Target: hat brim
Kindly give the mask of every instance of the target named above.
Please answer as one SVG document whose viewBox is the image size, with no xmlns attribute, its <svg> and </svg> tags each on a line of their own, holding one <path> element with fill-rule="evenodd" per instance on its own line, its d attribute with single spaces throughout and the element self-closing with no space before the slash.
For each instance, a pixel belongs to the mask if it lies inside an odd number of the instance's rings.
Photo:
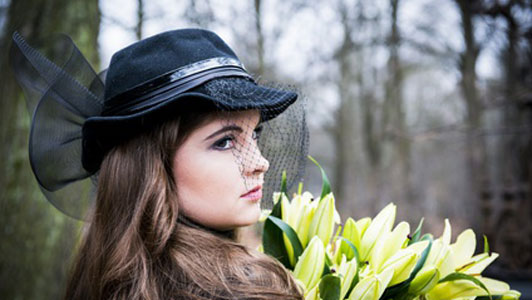
<svg viewBox="0 0 532 300">
<path fill-rule="evenodd" d="M 221 79 L 215 79 L 212 83 L 220 85 L 214 90 L 207 85 L 203 85 L 190 91 L 176 95 L 171 95 L 165 100 L 155 105 L 138 112 L 127 115 L 99 116 L 88 118 L 83 125 L 82 160 L 83 166 L 89 173 L 96 173 L 105 155 L 111 148 L 162 121 L 178 116 L 180 112 L 198 109 L 225 111 L 235 111 L 257 109 L 261 111 L 261 121 L 264 122 L 274 118 L 295 102 L 298 96 L 296 92 L 258 85 L 248 80 L 238 81 L 238 86 L 229 80 Z"/>
</svg>

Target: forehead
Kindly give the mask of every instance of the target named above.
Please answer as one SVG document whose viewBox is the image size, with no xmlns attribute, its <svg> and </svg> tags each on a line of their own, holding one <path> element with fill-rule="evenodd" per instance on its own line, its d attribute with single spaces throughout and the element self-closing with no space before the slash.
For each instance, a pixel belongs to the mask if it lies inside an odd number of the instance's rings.
<svg viewBox="0 0 532 300">
<path fill-rule="evenodd" d="M 251 126 L 255 127 L 259 123 L 260 119 L 260 114 L 259 110 L 245 110 L 243 111 L 228 111 L 218 112 L 214 114 L 205 120 L 199 127 L 222 125 L 221 126 L 232 124 L 240 126 Z"/>
<path fill-rule="evenodd" d="M 259 110 L 246 110 L 244 111 L 230 111 L 218 112 L 210 114 L 201 121 L 198 125 L 193 127 L 193 128 L 188 136 L 190 137 L 194 136 L 198 137 L 204 135 L 210 134 L 226 126 L 237 126 L 245 131 L 248 129 L 254 129 L 258 124 L 260 120 L 260 114 Z"/>
</svg>

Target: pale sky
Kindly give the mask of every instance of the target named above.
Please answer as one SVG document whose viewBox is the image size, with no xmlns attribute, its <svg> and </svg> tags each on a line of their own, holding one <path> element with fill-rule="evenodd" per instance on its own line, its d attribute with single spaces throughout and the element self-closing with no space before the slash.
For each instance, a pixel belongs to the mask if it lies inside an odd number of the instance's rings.
<svg viewBox="0 0 532 300">
<path fill-rule="evenodd" d="M 343 32 L 337 19 L 337 13 L 332 5 L 301 9 L 283 20 L 285 26 L 274 49 L 267 44 L 267 56 L 280 74 L 284 74 L 288 78 L 303 74 L 312 78 L 325 72 L 330 73 L 331 64 L 322 63 L 312 64 L 317 52 L 324 57 L 330 57 L 341 41 Z M 403 0 L 401 4 L 399 18 L 400 29 L 403 36 L 414 39 L 418 42 L 446 46 L 457 51 L 463 48 L 460 29 L 460 17 L 452 1 L 416 0 Z M 420 57 L 418 53 L 403 47 L 401 54 L 405 59 L 435 66 L 426 70 L 420 70 L 405 85 L 408 115 L 413 118 L 419 115 L 418 109 L 421 105 L 428 108 L 440 107 L 445 97 L 457 91 L 458 76 L 453 65 L 443 66 L 435 64 L 429 56 Z M 117 21 L 132 28 L 136 21 L 136 1 L 124 0 L 100 1 L 103 16 L 99 42 L 103 68 L 108 65 L 112 53 L 134 42 L 134 32 L 117 25 Z M 148 19 L 144 24 L 144 38 L 166 30 L 188 27 L 181 17 L 184 8 L 183 1 L 169 0 L 145 1 L 145 13 Z M 231 19 L 231 2 L 220 0 L 212 0 L 216 18 L 225 21 L 212 29 L 219 35 L 238 53 L 239 46 L 238 41 L 234 40 L 233 30 L 243 35 L 247 30 L 254 31 L 253 27 L 249 28 L 252 10 L 251 1 L 238 3 L 242 5 L 238 10 L 250 12 L 236 19 Z M 323 113 L 316 120 L 331 121 L 332 115 L 330 111 L 334 109 L 338 102 L 338 94 L 335 86 L 322 85 L 318 88 L 309 87 L 313 97 L 320 99 L 317 111 Z M 497 63 L 493 52 L 488 49 L 481 52 L 477 66 L 479 79 L 497 76 Z M 276 26 L 277 19 L 275 15 L 283 4 L 282 0 L 265 0 L 263 10 L 263 26 L 267 32 Z M 382 68 L 387 62 L 387 52 L 385 48 L 372 54 L 372 64 Z M 451 122 L 458 117 L 455 109 L 446 109 L 441 116 Z M 387 12 L 388 0 L 375 0 L 369 4 L 380 7 L 380 11 Z M 434 35 L 420 34 L 418 28 L 425 24 L 437 31 Z M 437 91 L 438 96 L 431 96 L 432 91 Z M 433 36 L 438 37 L 440 41 L 435 40 Z M 416 119 L 409 122 L 416 123 Z M 422 89 L 420 85 L 427 87 Z"/>
</svg>

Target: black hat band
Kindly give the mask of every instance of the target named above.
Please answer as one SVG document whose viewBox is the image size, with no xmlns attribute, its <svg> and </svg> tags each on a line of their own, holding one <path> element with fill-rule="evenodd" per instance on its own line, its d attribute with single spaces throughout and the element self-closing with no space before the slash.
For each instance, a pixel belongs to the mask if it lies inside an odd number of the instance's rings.
<svg viewBox="0 0 532 300">
<path fill-rule="evenodd" d="M 242 64 L 236 59 L 224 57 L 217 57 L 204 60 L 185 66 L 156 78 L 108 100 L 104 109 L 101 115 L 122 115 L 131 114 L 159 104 L 180 94 L 198 86 L 210 80 L 222 77 L 235 76 L 244 77 L 254 81 L 251 75 L 247 73 Z"/>
</svg>

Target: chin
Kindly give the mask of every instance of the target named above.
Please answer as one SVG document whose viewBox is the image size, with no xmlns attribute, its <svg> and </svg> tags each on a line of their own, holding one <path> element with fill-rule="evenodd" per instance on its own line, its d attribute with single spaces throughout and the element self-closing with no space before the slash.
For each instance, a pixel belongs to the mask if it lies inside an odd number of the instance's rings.
<svg viewBox="0 0 532 300">
<path fill-rule="evenodd" d="M 260 217 L 260 208 L 258 205 L 257 208 L 254 210 L 246 214 L 246 218 L 242 220 L 241 225 L 238 227 L 243 227 L 252 225 L 258 222 Z"/>
</svg>

